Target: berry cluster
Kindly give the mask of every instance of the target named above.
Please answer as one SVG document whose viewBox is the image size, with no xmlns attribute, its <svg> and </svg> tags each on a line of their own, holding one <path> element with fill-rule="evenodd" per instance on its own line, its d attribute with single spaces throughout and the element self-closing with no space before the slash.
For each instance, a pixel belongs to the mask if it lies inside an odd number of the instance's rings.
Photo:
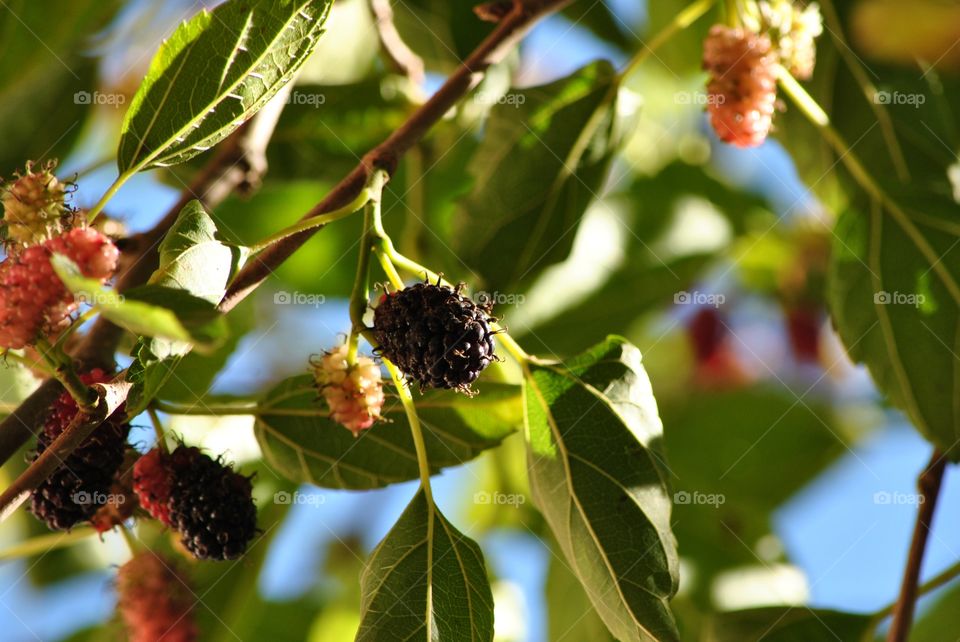
<svg viewBox="0 0 960 642">
<path fill-rule="evenodd" d="M 179 533 L 183 545 L 198 559 L 228 560 L 240 557 L 256 533 L 256 510 L 251 496 L 252 490 L 250 479 L 235 472 L 228 467 L 204 454 L 197 448 L 180 445 L 170 454 L 156 448 L 139 459 L 134 468 L 134 490 L 142 507 L 152 516 Z"/>
<path fill-rule="evenodd" d="M 462 284 L 456 288 L 426 283 L 420 283 L 382 297 L 374 315 L 374 327 L 379 352 L 396 365 L 406 375 L 425 387 L 453 389 L 465 392 L 487 366 L 496 359 L 489 309 L 460 294 Z"/>
<path fill-rule="evenodd" d="M 0 264 L 0 348 L 18 349 L 34 342 L 38 337 L 54 335 L 68 326 L 70 316 L 77 308 L 77 302 L 53 270 L 50 258 L 53 253 L 63 254 L 77 264 L 83 275 L 103 282 L 112 276 L 117 267 L 119 252 L 110 239 L 93 229 L 81 227 L 72 229 L 38 245 L 33 245 L 12 254 Z"/>
<path fill-rule="evenodd" d="M 32 494 L 30 511 L 53 530 L 66 530 L 83 521 L 90 520 L 109 496 L 114 478 L 124 459 L 125 442 L 130 428 L 122 407 L 93 431 Z M 37 449 L 34 458 L 39 457 L 71 422 L 78 412 L 78 406 L 69 393 L 63 393 L 53 405 L 38 439 Z M 98 369 L 81 376 L 85 384 L 102 383 L 110 380 L 110 376 Z"/>
<path fill-rule="evenodd" d="M 191 613 L 195 600 L 184 577 L 177 571 L 172 562 L 152 552 L 143 552 L 132 558 L 118 570 L 117 579 L 118 609 L 125 623 L 131 642 L 192 642 L 198 639 L 198 631 Z"/>
<path fill-rule="evenodd" d="M 313 364 L 316 383 L 330 410 L 332 418 L 358 436 L 361 431 L 369 428 L 380 418 L 384 397 L 379 366 L 370 357 L 358 356 L 355 364 L 350 365 L 347 358 L 348 352 L 348 345 L 343 345 L 327 353 Z"/>
</svg>

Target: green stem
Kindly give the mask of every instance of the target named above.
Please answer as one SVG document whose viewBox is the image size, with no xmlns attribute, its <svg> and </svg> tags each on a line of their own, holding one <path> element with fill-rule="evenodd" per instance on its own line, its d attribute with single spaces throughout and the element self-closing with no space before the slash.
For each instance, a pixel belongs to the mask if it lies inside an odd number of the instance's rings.
<svg viewBox="0 0 960 642">
<path fill-rule="evenodd" d="M 675 15 L 673 19 L 660 31 L 651 38 L 627 63 L 619 75 L 621 79 L 626 77 L 644 62 L 660 47 L 680 31 L 688 27 L 707 12 L 713 5 L 716 0 L 697 0 Z M 727 0 L 729 5 L 732 0 Z"/>
<path fill-rule="evenodd" d="M 95 391 L 86 385 L 77 374 L 69 357 L 60 350 L 51 345 L 46 339 L 38 339 L 34 342 L 36 348 L 52 371 L 54 376 L 75 400 L 82 411 L 89 413 L 96 407 L 99 398 Z"/>
<path fill-rule="evenodd" d="M 220 405 L 196 404 L 188 406 L 155 399 L 150 406 L 157 411 L 172 415 L 196 415 L 217 416 L 246 415 L 253 414 L 257 407 L 256 402 L 246 402 L 233 405 Z"/>
<path fill-rule="evenodd" d="M 421 484 L 429 506 L 433 506 L 432 491 L 430 481 L 431 476 L 425 443 L 421 426 L 414 402 L 408 386 L 396 366 L 387 360 L 383 359 L 384 364 L 390 374 L 403 406 L 409 423 L 417 457 Z"/>
<path fill-rule="evenodd" d="M 125 525 L 121 525 L 120 532 L 132 556 L 134 556 L 138 553 L 140 546 L 134 538 L 132 533 Z"/>
<path fill-rule="evenodd" d="M 372 192 L 369 184 L 348 204 L 333 211 L 303 220 L 298 221 L 292 225 L 277 232 L 263 239 L 251 247 L 253 255 L 259 253 L 271 246 L 289 237 L 314 228 L 321 227 L 352 214 L 360 209 L 370 200 Z"/>
<path fill-rule="evenodd" d="M 147 411 L 152 423 L 157 440 L 157 447 L 160 448 L 163 453 L 168 453 L 169 451 L 164 430 L 161 422 L 155 408 L 151 406 L 147 408 Z"/>
<path fill-rule="evenodd" d="M 36 555 L 72 545 L 96 534 L 94 529 L 86 527 L 80 527 L 65 533 L 51 533 L 42 535 L 25 540 L 0 551 L 0 562 Z"/>
<path fill-rule="evenodd" d="M 91 308 L 79 316 L 76 320 L 72 322 L 70 326 L 59 335 L 53 347 L 57 352 L 63 352 L 67 340 L 88 320 L 98 313 L 97 308 Z"/>
<path fill-rule="evenodd" d="M 121 173 L 104 193 L 100 199 L 87 213 L 87 223 L 92 224 L 108 202 L 135 172 L 128 170 L 127 172 Z"/>
<path fill-rule="evenodd" d="M 41 369 L 49 376 L 53 376 L 54 372 L 50 367 L 46 360 L 37 361 L 27 358 L 25 355 L 19 354 L 9 349 L 2 352 L 2 358 L 7 361 L 13 361 L 27 368 L 34 369 Z M 6 404 L 0 404 L 0 413 L 8 414 L 20 404 L 10 405 L 8 410 Z"/>
<path fill-rule="evenodd" d="M 727 25 L 734 28 L 740 27 L 742 24 L 737 0 L 725 0 L 724 7 L 725 5 L 725 16 Z"/>
<path fill-rule="evenodd" d="M 369 275 L 370 255 L 373 249 L 374 222 L 380 220 L 380 211 L 383 185 L 389 180 L 389 175 L 381 170 L 377 170 L 371 178 L 369 187 L 370 191 L 370 197 L 365 206 L 363 229 L 360 245 L 357 271 L 350 299 L 349 309 L 351 322 L 351 328 L 347 343 L 348 347 L 347 364 L 353 366 L 356 362 L 360 334 L 364 328 L 363 318 L 369 304 Z"/>
</svg>

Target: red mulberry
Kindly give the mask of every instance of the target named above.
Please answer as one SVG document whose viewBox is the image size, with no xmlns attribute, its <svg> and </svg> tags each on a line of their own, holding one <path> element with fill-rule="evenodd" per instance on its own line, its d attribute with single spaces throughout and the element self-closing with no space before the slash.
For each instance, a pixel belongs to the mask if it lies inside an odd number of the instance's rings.
<svg viewBox="0 0 960 642">
<path fill-rule="evenodd" d="M 39 336 L 56 334 L 69 324 L 69 316 L 78 308 L 75 300 L 54 271 L 50 259 L 52 252 L 60 253 L 74 261 L 85 276 L 103 281 L 109 278 L 116 269 L 119 257 L 118 249 L 107 237 L 90 228 L 75 228 L 40 245 L 30 246 L 19 253 L 8 257 L 0 266 L 0 348 L 18 349 L 34 342 Z"/>
<path fill-rule="evenodd" d="M 768 37 L 738 28 L 715 25 L 711 29 L 704 45 L 703 67 L 711 74 L 708 83 L 708 110 L 713 128 L 722 141 L 741 147 L 752 147 L 762 144 L 770 130 L 776 103 L 776 72 L 777 60 Z"/>
<path fill-rule="evenodd" d="M 198 639 L 197 627 L 191 612 L 196 601 L 186 580 L 175 568 L 172 561 L 149 551 L 138 554 L 120 568 L 117 575 L 118 609 L 122 616 L 131 642 L 192 642 Z"/>
<path fill-rule="evenodd" d="M 240 557 L 256 533 L 256 510 L 251 496 L 252 490 L 250 479 L 235 472 L 228 467 L 204 454 L 198 448 L 181 445 L 169 455 L 155 449 L 140 459 L 134 468 L 134 490 L 142 506 L 153 516 L 179 533 L 184 546 L 198 559 L 228 560 Z"/>
</svg>

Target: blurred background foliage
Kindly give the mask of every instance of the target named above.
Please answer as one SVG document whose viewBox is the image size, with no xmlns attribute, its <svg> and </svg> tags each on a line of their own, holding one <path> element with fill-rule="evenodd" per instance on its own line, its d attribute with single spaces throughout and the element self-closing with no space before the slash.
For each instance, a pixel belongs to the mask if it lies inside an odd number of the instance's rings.
<svg viewBox="0 0 960 642">
<path fill-rule="evenodd" d="M 686 4 L 683 0 L 578 2 L 546 21 L 403 160 L 384 201 L 385 222 L 401 250 L 496 301 L 496 313 L 530 353 L 564 358 L 616 332 L 640 346 L 660 405 L 675 497 L 720 496 L 718 506 L 677 499 L 672 523 L 680 545 L 682 581 L 674 606 L 685 640 L 830 640 L 825 623 L 851 641 L 868 629 L 867 616 L 895 598 L 913 507 L 878 504 L 873 493 L 908 492 L 927 448 L 885 404 L 862 369 L 851 364 L 828 321 L 825 285 L 836 216 L 866 208 L 863 195 L 812 126 L 793 107 L 776 116 L 774 140 L 751 152 L 722 147 L 708 129 L 701 105 L 700 45 L 714 14 L 675 36 L 618 90 L 611 73 Z M 192 565 L 203 639 L 350 640 L 359 623 L 359 576 L 362 560 L 396 518 L 413 490 L 409 483 L 367 493 L 300 488 L 316 501 L 288 507 L 273 502 L 275 492 L 296 490 L 263 461 L 250 417 L 171 416 L 171 429 L 254 472 L 265 537 L 241 563 Z M 466 2 L 411 0 L 394 4 L 397 28 L 427 66 L 427 82 L 417 87 L 382 62 L 366 2 L 338 1 L 317 51 L 298 80 L 295 95 L 321 97 L 287 105 L 268 152 L 269 174 L 252 198 L 233 196 L 212 214 L 231 241 L 253 242 L 299 218 L 370 148 L 390 133 L 491 29 Z M 819 41 L 817 72 L 808 87 L 877 178 L 910 173 L 902 199 L 956 215 L 959 169 L 951 182 L 945 166 L 957 167 L 960 4 L 930 0 L 825 0 L 827 31 Z M 156 46 L 198 2 L 62 2 L 53 20 L 45 3 L 8 0 L 0 11 L 0 175 L 8 177 L 28 159 L 61 158 L 61 175 L 79 177 L 75 205 L 90 205 L 107 183 L 124 105 L 97 104 L 79 92 L 132 95 Z M 278 270 L 261 290 L 228 316 L 233 338 L 213 355 L 186 357 L 160 398 L 186 404 L 265 392 L 285 377 L 305 373 L 308 355 L 329 347 L 349 328 L 345 300 L 353 279 L 360 222 L 356 216 L 324 229 Z M 449 518 L 484 547 L 495 592 L 498 641 L 611 639 L 563 563 L 530 501 L 514 505 L 478 500 L 496 494 L 529 497 L 517 419 L 507 419 L 503 445 L 438 478 L 438 501 Z M 107 640 L 117 636 L 109 568 L 125 560 L 123 542 L 112 534 L 2 565 L 0 623 L 11 639 Z M 163 213 L 203 161 L 203 156 L 183 166 L 134 178 L 107 211 L 132 230 L 146 229 Z M 936 640 L 957 626 L 955 585 L 923 601 L 914 640 Z M 916 92 L 929 98 L 921 106 L 889 104 L 887 125 L 857 75 L 882 91 Z M 13 364 L 0 372 L 3 408 L 8 410 L 36 384 Z M 0 528 L 2 543 L 42 534 L 42 527 L 23 511 Z M 931 574 L 957 558 L 948 535 L 934 538 L 925 568 Z M 948 479 L 939 532 L 956 532 L 958 487 Z M 284 292 L 318 295 L 307 305 L 278 305 Z M 144 530 L 140 535 L 174 552 L 167 533 Z M 5 484 L 22 469 L 22 456 L 0 472 Z M 152 440 L 146 428 L 133 436 L 144 447 Z M 502 409 L 509 418 L 517 398 L 507 395 Z M 511 379 L 507 369 L 489 378 Z"/>
</svg>

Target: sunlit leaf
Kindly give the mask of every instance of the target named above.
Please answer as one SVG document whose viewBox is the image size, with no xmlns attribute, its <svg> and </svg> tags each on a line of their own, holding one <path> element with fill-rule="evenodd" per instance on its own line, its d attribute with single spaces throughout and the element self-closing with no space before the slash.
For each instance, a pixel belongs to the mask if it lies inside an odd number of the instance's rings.
<svg viewBox="0 0 960 642">
<path fill-rule="evenodd" d="M 392 529 L 372 553 L 361 578 L 363 600 L 361 625 L 356 639 L 360 642 L 390 640 L 428 641 L 437 640 L 491 641 L 493 637 L 493 600 L 481 552 L 477 544 L 453 527 L 421 490 L 417 494 Z"/>
<path fill-rule="evenodd" d="M 671 502 L 658 458 L 662 429 L 655 402 L 638 350 L 622 339 L 613 337 L 564 364 L 530 363 L 524 384 L 530 484 L 535 501 L 547 520 L 571 570 L 578 577 L 598 614 L 616 638 L 627 641 L 679 640 L 668 602 L 678 586 L 678 561 L 676 543 L 670 529 Z"/>
<path fill-rule="evenodd" d="M 212 147 L 260 109 L 293 75 L 311 53 L 320 35 L 331 4 L 330 0 L 254 0 L 247 2 L 227 2 L 210 11 L 203 10 L 176 30 L 155 55 L 148 73 L 131 103 L 124 120 L 118 154 L 118 165 L 121 173 L 180 163 Z"/>
</svg>

